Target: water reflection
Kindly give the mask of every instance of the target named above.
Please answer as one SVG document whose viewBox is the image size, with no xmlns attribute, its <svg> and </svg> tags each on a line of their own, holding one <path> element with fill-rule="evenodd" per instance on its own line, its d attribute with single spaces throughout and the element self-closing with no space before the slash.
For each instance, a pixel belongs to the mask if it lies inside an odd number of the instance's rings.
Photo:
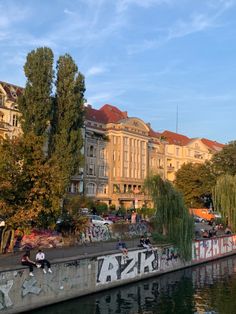
<svg viewBox="0 0 236 314">
<path fill-rule="evenodd" d="M 41 309 L 32 311 L 35 314 L 60 314 L 64 313 L 99 314 L 111 314 L 115 313 L 130 314 L 150 314 L 157 313 L 163 314 L 176 313 L 174 314 L 206 313 L 211 314 L 215 313 L 230 314 L 236 313 L 236 257 L 229 257 L 229 258 L 221 260 L 180 271 L 175 272 L 144 281 L 99 293 L 93 295 L 72 300 Z"/>
</svg>

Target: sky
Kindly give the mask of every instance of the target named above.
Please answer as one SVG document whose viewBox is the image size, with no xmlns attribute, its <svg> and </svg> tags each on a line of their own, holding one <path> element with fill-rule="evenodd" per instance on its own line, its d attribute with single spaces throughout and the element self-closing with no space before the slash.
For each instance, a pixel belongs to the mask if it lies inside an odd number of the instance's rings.
<svg viewBox="0 0 236 314">
<path fill-rule="evenodd" d="M 0 80 L 24 87 L 26 80 L 23 68 L 28 53 L 35 48 L 46 46 L 53 50 L 55 63 L 59 56 L 69 52 L 85 77 L 87 102 L 97 109 L 108 103 L 128 112 L 129 117 L 137 117 L 149 123 L 156 132 L 167 130 L 180 133 L 192 138 L 203 137 L 223 143 L 236 139 L 236 129 L 235 125 L 236 109 L 236 0 L 63 0 L 0 0 Z"/>
</svg>

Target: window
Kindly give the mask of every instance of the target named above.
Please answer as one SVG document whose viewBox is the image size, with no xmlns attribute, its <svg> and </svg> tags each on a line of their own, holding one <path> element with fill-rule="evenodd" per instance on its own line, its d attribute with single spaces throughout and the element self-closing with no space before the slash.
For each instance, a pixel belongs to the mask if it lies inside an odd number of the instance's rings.
<svg viewBox="0 0 236 314">
<path fill-rule="evenodd" d="M 0 95 L 0 106 L 4 106 L 4 95 Z"/>
<path fill-rule="evenodd" d="M 95 195 L 96 193 L 96 184 L 94 183 L 88 183 L 86 186 L 86 194 L 89 195 Z"/>
<path fill-rule="evenodd" d="M 94 176 L 95 174 L 95 165 L 91 164 L 89 165 L 87 165 L 87 175 L 91 175 Z"/>
<path fill-rule="evenodd" d="M 101 148 L 100 151 L 100 159 L 104 159 L 105 154 L 104 153 L 104 148 Z"/>
<path fill-rule="evenodd" d="M 69 192 L 72 193 L 77 193 L 82 192 L 81 183 L 83 182 L 79 183 L 81 182 L 72 182 L 69 188 Z"/>
<path fill-rule="evenodd" d="M 1 111 L 0 113 L 0 121 L 3 122 L 4 120 L 4 115 Z"/>
<path fill-rule="evenodd" d="M 128 138 L 126 137 L 124 137 L 124 144 L 127 145 L 128 145 Z"/>
<path fill-rule="evenodd" d="M 124 160 L 127 161 L 128 161 L 128 152 L 126 151 L 124 151 Z"/>
<path fill-rule="evenodd" d="M 96 157 L 96 150 L 94 146 L 92 145 L 91 145 L 88 147 L 87 154 L 89 157 Z"/>
<path fill-rule="evenodd" d="M 106 175 L 106 169 L 105 165 L 101 165 L 99 168 L 99 177 L 105 177 Z"/>
<path fill-rule="evenodd" d="M 13 115 L 13 120 L 12 125 L 16 127 L 18 126 L 18 116 L 17 115 Z"/>
<path fill-rule="evenodd" d="M 176 150 L 176 156 L 179 156 L 179 147 L 177 147 Z"/>
<path fill-rule="evenodd" d="M 99 185 L 98 189 L 98 193 L 101 194 L 107 194 L 107 186 L 104 184 L 100 184 L 102 185 Z"/>
</svg>

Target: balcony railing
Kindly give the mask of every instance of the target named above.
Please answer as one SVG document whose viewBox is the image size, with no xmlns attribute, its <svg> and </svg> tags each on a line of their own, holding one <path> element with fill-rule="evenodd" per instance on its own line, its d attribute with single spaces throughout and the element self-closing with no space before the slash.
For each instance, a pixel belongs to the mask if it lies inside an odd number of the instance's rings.
<svg viewBox="0 0 236 314">
<path fill-rule="evenodd" d="M 2 121 L 0 121 L 0 128 L 5 130 L 9 130 L 10 128 L 10 124 L 6 122 Z"/>
</svg>

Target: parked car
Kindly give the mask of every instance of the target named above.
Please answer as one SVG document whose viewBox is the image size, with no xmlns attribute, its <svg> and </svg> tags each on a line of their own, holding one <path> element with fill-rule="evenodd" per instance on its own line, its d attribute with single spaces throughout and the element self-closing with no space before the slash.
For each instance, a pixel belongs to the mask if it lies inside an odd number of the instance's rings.
<svg viewBox="0 0 236 314">
<path fill-rule="evenodd" d="M 123 216 L 118 215 L 113 213 L 114 214 L 107 214 L 103 215 L 103 217 L 104 219 L 112 221 L 113 223 L 118 222 L 124 220 Z"/>
<path fill-rule="evenodd" d="M 203 223 L 207 221 L 203 218 L 195 215 L 193 217 L 195 223 Z"/>
<path fill-rule="evenodd" d="M 102 217 L 98 215 L 87 215 L 87 216 L 91 221 L 93 224 L 102 225 L 109 225 L 113 224 L 113 221 L 106 219 L 105 219 Z"/>
</svg>

